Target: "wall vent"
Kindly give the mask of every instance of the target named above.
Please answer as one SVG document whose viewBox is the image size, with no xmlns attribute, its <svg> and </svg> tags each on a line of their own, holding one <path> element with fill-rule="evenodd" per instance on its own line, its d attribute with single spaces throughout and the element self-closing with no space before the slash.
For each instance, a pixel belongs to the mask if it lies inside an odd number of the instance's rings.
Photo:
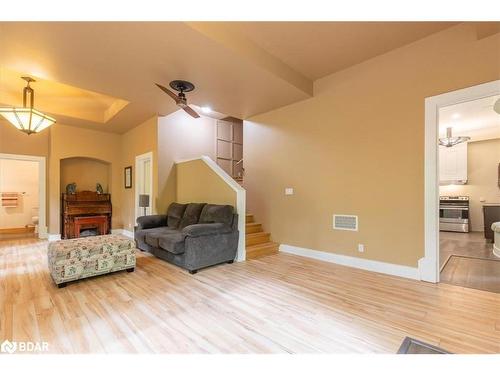
<svg viewBox="0 0 500 375">
<path fill-rule="evenodd" d="M 354 215 L 333 215 L 333 229 L 340 230 L 358 231 L 358 216 Z"/>
</svg>

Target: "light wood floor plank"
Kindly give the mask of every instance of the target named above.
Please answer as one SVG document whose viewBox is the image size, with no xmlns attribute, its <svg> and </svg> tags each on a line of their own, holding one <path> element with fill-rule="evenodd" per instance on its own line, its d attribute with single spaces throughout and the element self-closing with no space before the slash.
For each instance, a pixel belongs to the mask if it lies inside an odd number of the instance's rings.
<svg viewBox="0 0 500 375">
<path fill-rule="evenodd" d="M 69 284 L 65 289 L 59 289 L 53 284 L 47 268 L 46 254 L 47 242 L 31 239 L 0 240 L 0 340 L 48 340 L 52 353 L 357 353 L 395 353 L 406 335 L 457 353 L 500 353 L 500 295 L 446 284 L 436 285 L 349 268 L 286 254 L 277 254 L 246 262 L 209 268 L 194 275 L 145 253 L 138 253 L 137 266 L 135 273 L 120 272 Z"/>
</svg>

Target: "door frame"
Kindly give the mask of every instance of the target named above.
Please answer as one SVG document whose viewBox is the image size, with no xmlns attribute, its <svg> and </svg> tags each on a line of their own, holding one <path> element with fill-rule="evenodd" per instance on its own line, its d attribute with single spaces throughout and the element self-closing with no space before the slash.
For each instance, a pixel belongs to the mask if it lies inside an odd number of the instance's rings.
<svg viewBox="0 0 500 375">
<path fill-rule="evenodd" d="M 151 151 L 146 153 L 136 156 L 135 161 L 135 184 L 133 189 L 134 193 L 134 210 L 135 214 L 134 223 L 136 223 L 137 217 L 142 216 L 141 212 L 141 208 L 139 208 L 139 196 L 138 192 L 139 180 L 142 175 L 140 172 L 145 161 L 149 160 L 150 164 L 151 171 L 150 176 L 150 185 L 151 193 L 150 191 L 149 209 L 149 213 L 153 215 L 153 199 L 154 193 L 153 178 L 153 152 Z"/>
<path fill-rule="evenodd" d="M 38 164 L 39 182 L 38 180 L 39 190 L 39 205 L 38 203 L 39 211 L 38 236 L 40 239 L 44 239 L 48 238 L 47 229 L 47 224 L 46 205 L 47 201 L 46 188 L 46 157 L 38 156 L 15 154 L 0 153 L 0 159 L 27 161 L 37 162 Z"/>
<path fill-rule="evenodd" d="M 439 213 L 439 154 L 438 150 L 439 114 L 439 108 L 500 94 L 500 80 L 493 81 L 446 93 L 431 97 L 425 98 L 425 148 L 424 187 L 425 191 L 424 196 L 424 231 L 425 257 L 419 260 L 419 268 L 421 280 L 437 283 L 439 280 Z"/>
</svg>

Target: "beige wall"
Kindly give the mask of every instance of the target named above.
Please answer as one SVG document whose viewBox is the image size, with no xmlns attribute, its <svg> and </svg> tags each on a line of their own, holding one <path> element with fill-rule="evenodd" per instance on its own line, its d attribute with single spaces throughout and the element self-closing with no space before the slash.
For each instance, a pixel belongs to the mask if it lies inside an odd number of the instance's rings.
<svg viewBox="0 0 500 375">
<path fill-rule="evenodd" d="M 15 207 L 2 207 L 0 203 L 0 228 L 21 228 L 32 223 L 32 216 L 38 216 L 39 196 L 39 166 L 38 162 L 22 160 L 0 159 L 0 192 L 15 192 L 20 193 L 18 197 L 18 205 Z"/>
<path fill-rule="evenodd" d="M 50 173 L 48 159 L 49 151 L 50 129 L 39 134 L 29 135 L 22 133 L 2 117 L 0 117 L 0 153 L 1 153 L 36 156 L 42 156 L 47 158 L 46 169 L 46 181 L 48 181 L 48 177 Z M 46 213 L 46 223 L 49 223 L 49 211 L 47 208 Z M 46 207 L 49 207 L 48 193 L 46 199 Z"/>
<path fill-rule="evenodd" d="M 244 123 L 245 186 L 247 190 L 247 206 L 278 242 L 308 248 L 404 265 L 415 266 L 424 253 L 424 99 L 430 96 L 494 80 L 500 78 L 500 38 L 498 34 L 478 41 L 473 24 L 458 26 L 321 79 L 315 82 L 315 96 L 310 99 L 253 117 Z M 359 232 L 332 231 L 332 217 L 334 213 L 359 215 Z M 284 196 L 285 187 L 295 187 L 295 195 Z M 365 244 L 365 253 L 357 253 L 357 243 Z"/>
<path fill-rule="evenodd" d="M 484 231 L 484 225 L 482 208 L 483 202 L 479 201 L 482 197 L 489 203 L 500 203 L 500 189 L 498 186 L 498 165 L 500 162 L 500 139 L 488 140 L 468 143 L 467 157 L 468 181 L 466 185 L 450 185 L 440 186 L 440 195 L 460 195 L 469 196 L 470 200 L 470 223 L 472 231 Z"/>
<path fill-rule="evenodd" d="M 122 181 L 120 186 L 122 189 L 122 215 L 124 228 L 128 230 L 133 230 L 135 223 L 135 161 L 136 156 L 149 152 L 153 152 L 153 195 L 152 199 L 153 205 L 153 212 L 156 212 L 158 191 L 158 118 L 159 117 L 155 116 L 122 135 L 122 154 L 121 167 L 122 171 L 126 166 L 132 166 L 132 189 L 125 189 Z"/>
<path fill-rule="evenodd" d="M 27 134 L 21 132 L 2 117 L 0 117 L 0 153 L 16 154 L 38 156 L 48 156 L 49 152 L 49 139 L 50 131 L 45 131 L 38 134 L 27 135 Z"/>
<path fill-rule="evenodd" d="M 176 201 L 183 203 L 197 202 L 201 203 L 224 204 L 231 205 L 236 208 L 237 200 L 236 192 L 202 160 L 194 160 L 176 164 Z"/>
<path fill-rule="evenodd" d="M 67 185 L 73 182 L 77 184 L 77 190 L 80 191 L 86 190 L 91 191 L 96 191 L 96 184 L 100 183 L 105 193 L 109 192 L 110 165 L 109 163 L 94 159 L 78 157 L 60 160 L 60 191 L 64 192 Z"/>
<path fill-rule="evenodd" d="M 49 199 L 49 233 L 60 233 L 60 165 L 62 159 L 77 157 L 81 157 L 97 159 L 110 164 L 109 191 L 110 192 L 113 206 L 112 228 L 122 228 L 122 201 L 121 197 L 123 181 L 123 175 L 121 159 L 121 135 L 96 131 L 68 126 L 61 124 L 57 124 L 50 128 L 50 138 L 49 179 L 48 183 L 49 187 L 48 193 Z"/>
<path fill-rule="evenodd" d="M 158 126 L 158 178 L 159 190 L 157 210 L 159 213 L 165 212 L 169 204 L 176 199 L 176 180 L 174 162 L 177 161 L 199 157 L 204 154 L 215 160 L 216 120 L 203 116 L 195 120 L 180 109 L 179 111 L 159 119 Z"/>
</svg>

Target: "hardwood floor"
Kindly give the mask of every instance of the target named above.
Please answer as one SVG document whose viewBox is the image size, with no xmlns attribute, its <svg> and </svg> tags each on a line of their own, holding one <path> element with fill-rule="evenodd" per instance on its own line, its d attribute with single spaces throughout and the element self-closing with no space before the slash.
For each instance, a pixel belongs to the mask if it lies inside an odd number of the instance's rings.
<svg viewBox="0 0 500 375">
<path fill-rule="evenodd" d="M 46 251 L 47 243 L 32 239 L 0 241 L 0 340 L 46 340 L 52 353 L 120 352 L 193 353 L 308 353 L 316 352 L 396 353 L 406 335 L 456 353 L 500 353 L 500 295 L 444 284 L 431 284 L 373 273 L 286 254 L 273 255 L 250 261 L 210 268 L 193 275 L 147 254 L 139 253 L 136 271 L 132 273 L 121 272 L 78 282 L 59 290 L 53 283 L 47 270 Z"/>
</svg>

